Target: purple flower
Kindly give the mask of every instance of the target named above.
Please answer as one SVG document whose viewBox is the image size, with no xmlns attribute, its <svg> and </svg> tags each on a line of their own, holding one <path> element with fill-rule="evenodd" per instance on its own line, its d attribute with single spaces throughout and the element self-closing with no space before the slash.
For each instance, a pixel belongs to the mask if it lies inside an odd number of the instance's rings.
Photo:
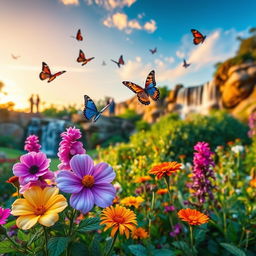
<svg viewBox="0 0 256 256">
<path fill-rule="evenodd" d="M 169 234 L 170 236 L 175 237 L 181 233 L 182 231 L 182 225 L 178 223 L 179 224 L 176 224 L 173 228 L 173 229 Z"/>
<path fill-rule="evenodd" d="M 62 163 L 58 165 L 59 170 L 69 170 L 71 169 L 70 165 L 70 161 L 73 156 L 79 154 L 84 154 L 87 152 L 86 151 L 83 147 L 83 146 L 82 142 L 77 141 L 80 137 L 81 139 L 81 134 L 80 130 L 75 128 L 69 127 L 66 132 L 61 133 L 62 141 L 60 142 L 60 146 L 58 152 L 58 156 L 61 162 Z"/>
<path fill-rule="evenodd" d="M 39 138 L 35 135 L 31 135 L 26 138 L 25 143 L 24 150 L 25 150 L 29 152 L 38 152 L 40 151 L 41 145 L 39 143 Z"/>
<path fill-rule="evenodd" d="M 80 154 L 72 157 L 70 164 L 72 171 L 60 171 L 56 179 L 57 185 L 63 192 L 72 194 L 70 200 L 70 205 L 74 208 L 80 211 L 85 214 L 91 210 L 95 204 L 100 207 L 104 208 L 110 206 L 116 194 L 116 190 L 111 183 L 115 177 L 115 173 L 112 168 L 106 163 L 100 163 L 94 166 L 93 161 L 89 155 L 84 154 Z"/>
<path fill-rule="evenodd" d="M 215 179 L 213 168 L 215 165 L 213 159 L 213 153 L 210 151 L 209 144 L 204 142 L 198 142 L 194 147 L 195 152 L 194 154 L 193 165 L 193 169 L 192 184 L 189 184 L 189 187 L 196 191 L 192 194 L 197 198 L 199 205 L 201 205 L 206 201 L 206 197 L 209 197 L 210 200 L 213 200 L 214 198 L 212 191 L 214 187 L 212 183 L 212 179 Z"/>
<path fill-rule="evenodd" d="M 9 209 L 5 209 L 1 207 L 0 208 L 0 225 L 2 225 L 6 224 L 6 221 L 10 214 L 11 210 Z"/>
<path fill-rule="evenodd" d="M 168 206 L 163 207 L 165 208 L 164 211 L 165 212 L 171 212 L 176 210 L 176 208 L 172 205 Z"/>
<path fill-rule="evenodd" d="M 256 112 L 252 112 L 254 113 L 251 113 L 250 117 L 249 115 L 248 125 L 250 129 L 248 133 L 248 136 L 252 138 L 253 137 L 256 135 Z"/>
<path fill-rule="evenodd" d="M 45 175 L 48 171 L 49 173 L 49 165 L 51 160 L 47 158 L 45 154 L 41 152 L 35 153 L 37 152 L 30 152 L 20 157 L 20 163 L 16 163 L 13 167 L 13 171 L 14 175 L 19 177 L 19 182 L 23 184 L 25 184 L 32 181 L 36 181 L 39 180 L 39 177 Z"/>
</svg>

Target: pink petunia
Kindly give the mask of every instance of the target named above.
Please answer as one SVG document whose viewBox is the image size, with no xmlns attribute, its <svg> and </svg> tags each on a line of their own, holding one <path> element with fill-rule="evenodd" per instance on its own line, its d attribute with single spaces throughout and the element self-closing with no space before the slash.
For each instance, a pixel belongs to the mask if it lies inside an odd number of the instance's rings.
<svg viewBox="0 0 256 256">
<path fill-rule="evenodd" d="M 6 224 L 6 221 L 10 214 L 11 210 L 9 209 L 5 209 L 0 207 L 0 225 L 2 225 Z"/>
</svg>

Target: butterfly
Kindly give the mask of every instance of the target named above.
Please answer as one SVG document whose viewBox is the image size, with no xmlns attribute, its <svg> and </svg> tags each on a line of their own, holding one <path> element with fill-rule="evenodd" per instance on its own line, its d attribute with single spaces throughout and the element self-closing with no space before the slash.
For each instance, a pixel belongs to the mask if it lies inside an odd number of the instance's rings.
<svg viewBox="0 0 256 256">
<path fill-rule="evenodd" d="M 93 57 L 86 59 L 84 52 L 80 49 L 79 55 L 77 59 L 77 62 L 83 62 L 82 65 L 83 66 L 89 62 L 90 61 L 94 59 L 94 57 Z"/>
<path fill-rule="evenodd" d="M 125 64 L 125 63 L 123 59 L 123 55 L 122 54 L 119 58 L 118 62 L 114 60 L 111 59 L 111 61 L 117 64 L 119 68 L 122 67 L 120 66 Z"/>
<path fill-rule="evenodd" d="M 91 118 L 93 122 L 96 122 L 101 115 L 112 103 L 107 104 L 104 108 L 99 111 L 98 111 L 96 106 L 92 99 L 89 96 L 85 95 L 84 96 L 84 104 L 85 106 L 83 112 L 84 115 L 87 120 L 91 120 Z"/>
<path fill-rule="evenodd" d="M 198 30 L 192 29 L 191 30 L 191 31 L 193 35 L 194 39 L 193 38 L 193 43 L 196 45 L 200 43 L 203 43 L 206 37 L 207 36 L 203 36 Z"/>
<path fill-rule="evenodd" d="M 39 75 L 39 78 L 42 80 L 48 79 L 48 83 L 52 81 L 58 76 L 66 72 L 67 71 L 61 71 L 54 74 L 52 74 L 48 65 L 44 62 L 42 62 L 42 71 Z"/>
<path fill-rule="evenodd" d="M 149 51 L 153 54 L 155 54 L 157 52 L 157 48 L 156 47 L 153 49 L 149 49 Z"/>
<path fill-rule="evenodd" d="M 16 56 L 13 54 L 11 54 L 12 58 L 16 60 L 22 56 Z"/>
<path fill-rule="evenodd" d="M 183 67 L 187 68 L 188 67 L 192 64 L 189 63 L 188 64 L 184 58 L 183 60 Z"/>
<path fill-rule="evenodd" d="M 80 28 L 77 32 L 76 37 L 72 36 L 71 37 L 76 39 L 78 41 L 83 41 L 83 37 L 81 33 L 81 32 Z"/>
<path fill-rule="evenodd" d="M 157 87 L 156 89 L 155 74 L 155 70 L 151 71 L 147 77 L 145 84 L 145 88 L 144 89 L 138 85 L 128 81 L 123 81 L 123 84 L 137 94 L 138 99 L 141 103 L 145 105 L 149 105 L 150 103 L 150 101 L 149 96 L 152 100 L 156 101 L 159 99 L 160 93 L 159 89 Z"/>
</svg>

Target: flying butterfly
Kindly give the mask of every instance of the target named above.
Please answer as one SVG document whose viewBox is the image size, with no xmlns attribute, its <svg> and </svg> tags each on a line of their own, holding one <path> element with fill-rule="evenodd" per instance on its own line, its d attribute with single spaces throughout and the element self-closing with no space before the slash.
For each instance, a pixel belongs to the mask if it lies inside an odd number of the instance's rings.
<svg viewBox="0 0 256 256">
<path fill-rule="evenodd" d="M 127 81 L 123 81 L 123 84 L 135 93 L 137 94 L 138 99 L 141 103 L 145 105 L 149 105 L 150 103 L 150 98 L 155 101 L 159 100 L 160 92 L 158 88 L 156 88 L 155 75 L 155 70 L 151 71 L 147 77 L 145 84 L 145 88 L 144 89 L 138 85 L 134 83 Z"/>
<path fill-rule="evenodd" d="M 39 77 L 42 80 L 48 79 L 48 83 L 52 81 L 58 76 L 59 76 L 67 71 L 61 71 L 54 74 L 52 74 L 48 65 L 44 62 L 42 62 L 42 72 L 40 72 Z"/>
<path fill-rule="evenodd" d="M 149 51 L 153 54 L 155 54 L 157 51 L 157 47 L 153 48 L 155 49 L 149 49 Z"/>
<path fill-rule="evenodd" d="M 106 66 L 107 65 L 105 61 L 103 59 L 102 66 Z"/>
<path fill-rule="evenodd" d="M 22 56 L 17 56 L 13 54 L 11 54 L 11 57 L 15 60 L 16 60 Z"/>
<path fill-rule="evenodd" d="M 194 44 L 197 45 L 200 43 L 203 43 L 206 37 L 207 36 L 203 36 L 198 30 L 192 29 L 191 30 L 191 31 L 193 35 L 194 38 L 193 41 Z"/>
<path fill-rule="evenodd" d="M 123 55 L 122 54 L 119 58 L 118 62 L 114 60 L 111 59 L 112 62 L 116 63 L 119 68 L 122 67 L 120 66 L 125 64 L 125 63 L 123 59 Z"/>
<path fill-rule="evenodd" d="M 93 122 L 96 122 L 101 115 L 105 110 L 109 108 L 109 107 L 112 103 L 107 104 L 104 108 L 99 111 L 98 110 L 95 104 L 91 98 L 89 96 L 85 95 L 84 96 L 84 107 L 85 105 L 83 112 L 84 115 L 87 120 L 91 120 L 91 118 Z"/>
<path fill-rule="evenodd" d="M 72 36 L 71 37 L 76 39 L 78 41 L 83 41 L 83 37 L 81 33 L 81 31 L 79 28 L 76 35 L 76 37 Z"/>
<path fill-rule="evenodd" d="M 77 57 L 77 61 L 78 63 L 83 62 L 82 65 L 83 66 L 87 64 L 89 62 L 95 58 L 93 57 L 86 59 L 84 52 L 80 49 L 78 59 Z"/>
<path fill-rule="evenodd" d="M 185 58 L 184 60 L 183 58 L 183 66 L 184 68 L 188 68 L 191 64 L 186 62 Z"/>
</svg>

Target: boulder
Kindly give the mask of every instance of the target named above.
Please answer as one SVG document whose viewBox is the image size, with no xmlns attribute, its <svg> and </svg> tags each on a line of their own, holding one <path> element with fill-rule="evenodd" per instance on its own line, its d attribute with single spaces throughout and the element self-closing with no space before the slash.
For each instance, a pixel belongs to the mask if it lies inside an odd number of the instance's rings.
<svg viewBox="0 0 256 256">
<path fill-rule="evenodd" d="M 0 136 L 7 137 L 7 138 L 11 138 L 10 145 L 10 146 L 14 146 L 15 145 L 11 145 L 12 143 L 19 144 L 21 143 L 24 137 L 24 130 L 20 125 L 13 123 L 0 123 Z"/>
</svg>

